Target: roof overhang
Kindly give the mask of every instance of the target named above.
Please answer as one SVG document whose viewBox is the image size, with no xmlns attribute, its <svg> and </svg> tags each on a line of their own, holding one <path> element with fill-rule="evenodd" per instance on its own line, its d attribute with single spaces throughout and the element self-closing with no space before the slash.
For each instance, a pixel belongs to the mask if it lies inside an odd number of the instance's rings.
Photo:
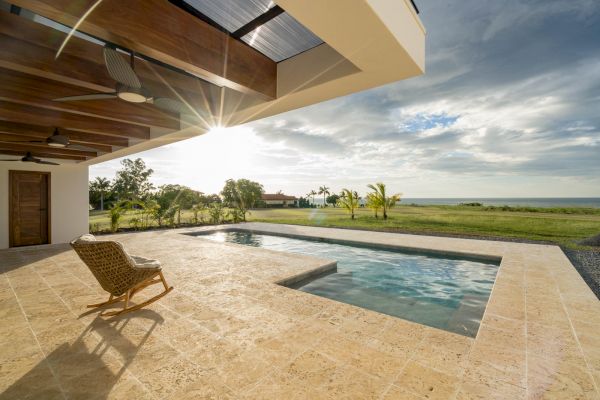
<svg viewBox="0 0 600 400">
<path fill-rule="evenodd" d="M 213 127 L 237 125 L 422 74 L 425 68 L 425 30 L 410 0 L 321 1 L 277 0 L 276 4 L 325 43 L 280 62 L 275 62 L 237 38 L 187 13 L 166 0 L 129 0 L 124 8 L 124 2 L 112 0 L 8 0 L 12 4 L 117 46 L 137 53 L 136 71 L 146 86 L 156 95 L 174 97 L 188 105 L 192 112 L 188 115 L 157 110 L 148 104 L 133 104 L 118 100 L 63 103 L 52 102 L 55 97 L 114 90 L 114 83 L 106 73 L 99 45 L 4 11 L 0 11 L 0 76 L 0 153 L 17 155 L 29 145 L 8 143 L 11 137 L 44 138 L 57 126 L 68 134 L 72 142 L 97 146 L 96 155 L 72 153 L 72 161 L 92 164 L 150 149 L 205 133 Z M 51 149 L 35 148 L 37 156 L 52 158 Z"/>
</svg>

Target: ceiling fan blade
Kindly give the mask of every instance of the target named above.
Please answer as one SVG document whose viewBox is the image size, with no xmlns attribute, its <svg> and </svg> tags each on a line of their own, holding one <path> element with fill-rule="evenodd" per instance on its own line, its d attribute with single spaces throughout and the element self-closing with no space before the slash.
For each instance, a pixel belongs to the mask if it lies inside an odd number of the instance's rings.
<svg viewBox="0 0 600 400">
<path fill-rule="evenodd" d="M 133 69 L 125 59 L 120 55 L 116 49 L 105 46 L 103 51 L 106 65 L 109 75 L 116 81 L 124 85 L 135 88 L 141 88 L 142 86 L 140 81 Z"/>
<path fill-rule="evenodd" d="M 0 160 L 0 162 L 6 162 L 21 161 L 20 159 L 4 159 Z"/>
<path fill-rule="evenodd" d="M 48 161 L 40 160 L 38 159 L 37 161 L 33 161 L 38 164 L 55 165 L 60 165 L 60 164 Z"/>
<path fill-rule="evenodd" d="M 153 104 L 157 107 L 170 112 L 180 113 L 182 114 L 188 112 L 189 114 L 189 107 L 182 102 L 168 98 L 153 98 Z"/>
<path fill-rule="evenodd" d="M 95 100 L 110 99 L 117 98 L 117 93 L 96 93 L 94 94 L 71 96 L 53 99 L 53 101 L 57 101 L 61 102 L 68 101 L 76 101 L 91 100 Z"/>
<path fill-rule="evenodd" d="M 15 141 L 7 141 L 5 142 L 16 143 L 46 143 L 46 141 L 44 140 L 17 140 Z"/>
</svg>

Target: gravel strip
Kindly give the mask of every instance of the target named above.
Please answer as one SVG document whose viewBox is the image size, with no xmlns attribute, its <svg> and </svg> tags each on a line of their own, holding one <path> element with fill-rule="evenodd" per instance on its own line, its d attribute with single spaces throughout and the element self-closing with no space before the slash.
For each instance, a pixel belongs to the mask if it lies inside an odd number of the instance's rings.
<svg viewBox="0 0 600 400">
<path fill-rule="evenodd" d="M 600 300 L 600 249 L 596 250 L 573 250 L 562 248 L 563 251 L 599 300 Z"/>
</svg>

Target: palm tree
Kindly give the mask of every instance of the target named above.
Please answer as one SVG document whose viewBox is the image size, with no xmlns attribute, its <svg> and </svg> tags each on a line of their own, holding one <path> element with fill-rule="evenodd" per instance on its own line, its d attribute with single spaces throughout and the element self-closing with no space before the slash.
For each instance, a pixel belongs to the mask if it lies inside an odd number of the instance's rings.
<svg viewBox="0 0 600 400">
<path fill-rule="evenodd" d="M 355 219 L 354 211 L 358 207 L 359 197 L 357 192 L 344 188 L 342 190 L 340 199 L 338 200 L 338 204 L 342 207 L 347 209 L 351 214 L 351 219 Z"/>
<path fill-rule="evenodd" d="M 96 178 L 92 183 L 93 188 L 100 193 L 100 208 L 102 212 L 104 209 L 104 194 L 109 190 L 111 185 L 110 181 L 107 178 L 97 177 Z"/>
<path fill-rule="evenodd" d="M 325 209 L 326 205 L 326 197 L 331 194 L 329 190 L 330 188 L 324 185 L 320 187 L 319 186 L 319 190 L 318 194 L 321 195 L 322 193 L 323 197 L 323 206 Z"/>
<path fill-rule="evenodd" d="M 378 212 L 382 207 L 379 197 L 374 194 L 376 193 L 368 193 L 366 197 L 366 206 L 374 211 L 374 215 L 377 220 L 378 217 Z"/>
<path fill-rule="evenodd" d="M 315 190 L 311 190 L 308 194 L 307 192 L 307 197 L 311 197 L 312 199 L 312 204 L 314 204 L 314 196 L 318 194 Z"/>
<path fill-rule="evenodd" d="M 369 194 L 379 203 L 381 208 L 383 212 L 383 216 L 384 220 L 388 218 L 387 211 L 395 206 L 400 200 L 401 194 L 395 194 L 388 197 L 386 194 L 386 187 L 384 183 L 379 182 L 374 185 L 372 184 L 366 185 L 374 191 Z"/>
</svg>

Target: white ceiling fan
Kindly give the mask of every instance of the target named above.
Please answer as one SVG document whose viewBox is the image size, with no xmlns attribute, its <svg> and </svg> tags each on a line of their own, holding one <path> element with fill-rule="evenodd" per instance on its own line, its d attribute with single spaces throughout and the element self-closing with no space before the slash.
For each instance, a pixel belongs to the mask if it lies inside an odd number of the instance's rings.
<svg viewBox="0 0 600 400">
<path fill-rule="evenodd" d="M 12 143 L 35 143 L 46 144 L 51 147 L 60 148 L 66 148 L 76 150 L 88 151 L 92 151 L 97 152 L 98 150 L 92 147 L 84 146 L 71 143 L 68 136 L 64 135 L 60 133 L 58 128 L 55 128 L 53 134 L 49 136 L 45 139 L 39 140 L 21 140 L 9 141 Z"/>
<path fill-rule="evenodd" d="M 144 88 L 134 70 L 134 54 L 130 52 L 130 62 L 125 61 L 116 49 L 106 44 L 103 49 L 104 58 L 108 73 L 116 82 L 115 92 L 111 93 L 98 93 L 57 98 L 53 101 L 65 102 L 70 101 L 101 100 L 106 99 L 120 99 L 124 101 L 135 103 L 149 103 L 166 111 L 178 113 L 189 113 L 189 108 L 183 103 L 177 100 L 161 97 L 153 97 L 148 90 Z"/>
<path fill-rule="evenodd" d="M 24 162 L 29 162 L 38 164 L 55 165 L 60 165 L 60 164 L 48 161 L 42 160 L 33 156 L 31 152 L 27 152 L 25 156 L 20 159 L 6 159 L 0 160 L 2 162 L 17 162 L 15 161 Z"/>
</svg>

